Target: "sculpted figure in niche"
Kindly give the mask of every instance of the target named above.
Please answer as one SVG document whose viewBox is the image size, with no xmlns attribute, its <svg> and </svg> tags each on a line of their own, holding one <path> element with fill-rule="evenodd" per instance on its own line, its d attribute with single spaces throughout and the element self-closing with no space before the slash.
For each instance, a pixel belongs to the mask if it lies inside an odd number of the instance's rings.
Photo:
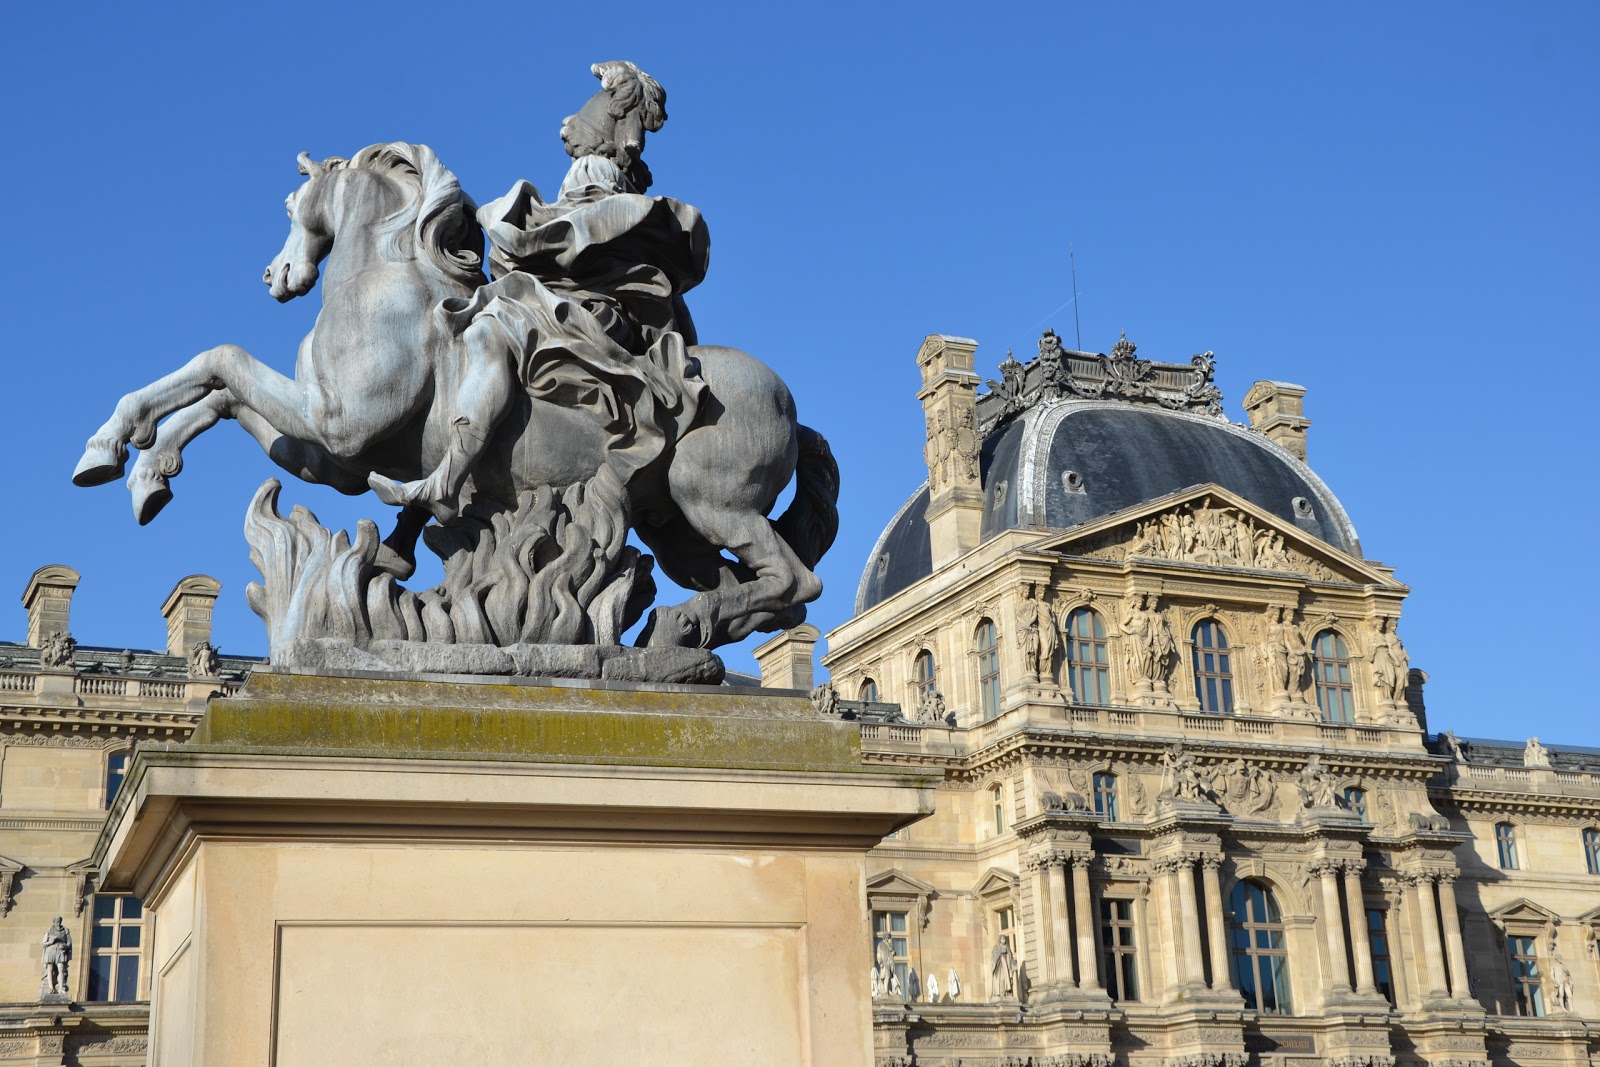
<svg viewBox="0 0 1600 1067">
<path fill-rule="evenodd" d="M 1054 677 L 1054 657 L 1059 643 L 1054 619 L 1046 608 L 1042 597 L 1035 597 L 1035 586 L 1030 584 L 1024 587 L 1024 599 L 1018 610 L 1019 638 L 1025 663 L 1035 678 L 1041 681 L 1051 681 Z"/>
<path fill-rule="evenodd" d="M 1542 745 L 1537 737 L 1530 737 L 1527 741 L 1524 754 L 1524 766 L 1531 768 L 1550 768 L 1552 765 L 1549 750 Z"/>
<path fill-rule="evenodd" d="M 1016 960 L 1012 953 L 1010 942 L 1007 937 L 1001 936 L 994 946 L 991 956 L 991 990 L 993 999 L 1013 999 L 1016 993 Z"/>
<path fill-rule="evenodd" d="M 73 950 L 71 934 L 64 926 L 62 916 L 56 916 L 43 938 L 43 974 L 41 980 L 41 996 L 70 996 L 69 971 Z"/>
<path fill-rule="evenodd" d="M 1141 592 L 1120 625 L 1126 637 L 1126 656 L 1130 677 L 1150 688 L 1166 689 L 1166 681 L 1178 658 L 1177 644 L 1172 630 L 1163 613 L 1156 609 L 1154 596 Z"/>
</svg>

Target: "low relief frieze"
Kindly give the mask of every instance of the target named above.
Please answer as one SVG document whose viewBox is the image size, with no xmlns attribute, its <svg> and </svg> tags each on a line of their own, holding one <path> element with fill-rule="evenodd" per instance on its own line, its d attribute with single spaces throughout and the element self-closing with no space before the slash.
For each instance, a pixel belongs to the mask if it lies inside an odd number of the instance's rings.
<svg viewBox="0 0 1600 1067">
<path fill-rule="evenodd" d="M 76 733 L 46 732 L 0 732 L 0 743 L 9 746 L 21 746 L 89 749 L 102 749 L 128 744 L 129 737 L 124 736 L 93 736 Z"/>
</svg>

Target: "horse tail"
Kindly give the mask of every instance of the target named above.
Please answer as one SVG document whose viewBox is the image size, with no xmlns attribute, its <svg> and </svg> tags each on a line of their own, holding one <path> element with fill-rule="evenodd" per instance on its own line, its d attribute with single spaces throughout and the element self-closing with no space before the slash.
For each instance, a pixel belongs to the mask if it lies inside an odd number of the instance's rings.
<svg viewBox="0 0 1600 1067">
<path fill-rule="evenodd" d="M 774 523 L 775 530 L 808 568 L 813 568 L 834 542 L 839 523 L 837 504 L 840 482 L 839 469 L 825 437 L 810 427 L 798 425 L 799 452 L 796 469 L 796 487 L 792 503 Z"/>
</svg>

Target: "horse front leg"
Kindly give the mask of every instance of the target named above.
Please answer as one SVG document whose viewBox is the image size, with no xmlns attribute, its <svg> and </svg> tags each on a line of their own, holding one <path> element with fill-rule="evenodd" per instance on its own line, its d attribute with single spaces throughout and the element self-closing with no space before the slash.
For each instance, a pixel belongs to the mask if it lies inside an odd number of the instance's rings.
<svg viewBox="0 0 1600 1067">
<path fill-rule="evenodd" d="M 180 473 L 183 467 L 182 450 L 196 437 L 230 415 L 233 396 L 225 390 L 212 393 L 197 403 L 180 410 L 160 424 L 151 446 L 141 451 L 127 482 L 136 520 L 142 526 L 153 520 L 172 498 L 169 479 Z"/>
<path fill-rule="evenodd" d="M 359 412 L 352 415 L 340 405 L 323 403 L 320 394 L 260 362 L 239 346 L 225 344 L 201 353 L 183 367 L 120 399 L 111 418 L 91 437 L 73 475 L 74 483 L 83 487 L 103 484 L 123 475 L 129 445 L 145 451 L 155 445 L 160 419 L 199 402 L 215 391 L 228 390 L 235 399 L 235 410 L 250 409 L 263 417 L 280 434 L 326 446 L 330 438 L 346 441 L 363 438 L 372 428 L 363 425 Z M 320 409 L 337 409 L 318 420 Z"/>
</svg>

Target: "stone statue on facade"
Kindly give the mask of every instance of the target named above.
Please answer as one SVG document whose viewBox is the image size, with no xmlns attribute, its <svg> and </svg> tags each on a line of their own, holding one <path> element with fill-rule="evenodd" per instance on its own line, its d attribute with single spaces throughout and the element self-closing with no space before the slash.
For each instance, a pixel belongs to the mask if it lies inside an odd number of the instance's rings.
<svg viewBox="0 0 1600 1067">
<path fill-rule="evenodd" d="M 73 953 L 71 933 L 63 926 L 63 916 L 56 916 L 43 938 L 43 970 L 40 989 L 40 998 L 70 998 L 70 963 Z"/>
<path fill-rule="evenodd" d="M 216 678 L 220 665 L 219 651 L 208 641 L 200 641 L 190 647 L 187 658 L 187 667 L 189 676 L 195 678 Z"/>
<path fill-rule="evenodd" d="M 936 975 L 930 974 L 927 980 L 925 994 L 927 1003 L 937 1003 L 939 998 L 939 987 Z"/>
<path fill-rule="evenodd" d="M 1551 956 L 1550 971 L 1550 982 L 1554 1011 L 1561 1014 L 1570 1014 L 1573 1010 L 1573 974 L 1558 951 L 1553 951 Z"/>
<path fill-rule="evenodd" d="M 247 514 L 246 535 L 264 580 L 246 592 L 252 608 L 266 620 L 273 663 L 305 666 L 715 681 L 722 669 L 710 649 L 757 632 L 795 627 L 822 588 L 812 569 L 837 532 L 837 468 L 821 435 L 797 422 L 791 394 L 773 371 L 739 349 L 701 345 L 683 297 L 705 277 L 710 239 L 698 210 L 675 199 L 643 195 L 652 178 L 642 162 L 645 135 L 665 122 L 664 91 L 632 63 L 596 64 L 602 90 L 561 127 L 572 165 L 552 202 L 525 181 L 480 210 L 429 147 L 405 143 L 375 144 L 348 158 L 298 159 L 307 181 L 289 198 L 290 236 L 263 278 L 278 301 L 307 295 L 322 277 L 322 310 L 289 379 L 233 344 L 207 350 L 173 373 L 126 396 L 87 444 L 73 481 L 95 486 L 123 475 L 130 445 L 140 451 L 129 481 L 139 522 L 150 522 L 167 502 L 187 444 L 221 419 L 236 419 L 290 474 L 353 494 L 371 491 L 398 510 L 387 538 L 363 519 L 354 539 L 325 530 L 308 511 L 279 516 L 276 479 L 261 487 Z M 631 651 L 619 642 L 654 600 L 653 564 L 694 594 L 680 604 L 656 607 Z M 419 540 L 443 559 L 444 582 L 420 594 L 405 589 Z M 767 515 L 792 477 L 795 501 L 775 520 Z M 631 530 L 656 558 L 626 544 Z"/>
<path fill-rule="evenodd" d="M 1292 621 L 1290 608 L 1280 606 L 1274 609 L 1274 619 L 1267 634 L 1266 649 L 1270 677 L 1279 693 L 1293 699 L 1304 689 L 1309 666 L 1310 650 L 1299 627 Z"/>
<path fill-rule="evenodd" d="M 829 718 L 838 717 L 840 713 L 839 699 L 836 687 L 829 681 L 815 687 L 810 691 L 809 698 L 813 708 L 820 716 Z"/>
<path fill-rule="evenodd" d="M 931 725 L 948 725 L 949 719 L 945 699 L 940 691 L 935 690 L 919 698 L 914 708 L 914 718 L 916 722 Z"/>
<path fill-rule="evenodd" d="M 1468 763 L 1468 758 L 1463 744 L 1455 734 L 1453 730 L 1447 730 L 1443 736 L 1444 743 L 1448 752 L 1453 760 L 1458 763 Z"/>
<path fill-rule="evenodd" d="M 947 970 L 946 985 L 946 991 L 947 995 L 951 1001 L 958 1000 L 961 993 L 961 984 L 956 971 L 953 967 Z"/>
<path fill-rule="evenodd" d="M 1000 936 L 992 949 L 990 971 L 992 999 L 1007 1000 L 1016 998 L 1017 984 L 1017 966 L 1008 936 Z"/>
<path fill-rule="evenodd" d="M 1318 807 L 1327 808 L 1337 808 L 1339 804 L 1336 789 L 1336 781 L 1332 773 L 1323 766 L 1319 754 L 1313 753 L 1299 773 L 1297 784 L 1302 806 L 1308 808 Z"/>
<path fill-rule="evenodd" d="M 1162 788 L 1157 800 L 1167 799 L 1185 802 L 1208 802 L 1208 787 L 1197 766 L 1193 755 L 1185 751 L 1183 743 L 1179 741 L 1167 747 L 1162 753 L 1163 773 Z"/>
<path fill-rule="evenodd" d="M 1275 787 L 1269 774 L 1241 757 L 1235 759 L 1228 769 L 1230 806 L 1238 816 L 1261 815 L 1271 807 L 1275 799 Z"/>
<path fill-rule="evenodd" d="M 1547 769 L 1552 766 L 1549 750 L 1539 742 L 1538 737 L 1530 737 L 1526 743 L 1523 759 L 1524 766 L 1531 768 L 1542 768 Z"/>
<path fill-rule="evenodd" d="M 877 997 L 888 996 L 898 988 L 898 980 L 894 967 L 892 941 L 887 933 L 881 933 L 874 943 L 874 966 L 872 972 L 872 996 Z"/>
<path fill-rule="evenodd" d="M 1124 634 L 1129 675 L 1139 689 L 1167 692 L 1167 680 L 1178 660 L 1178 646 L 1171 627 L 1164 614 L 1157 609 L 1154 595 L 1141 592 L 1123 619 L 1120 626 Z"/>
<path fill-rule="evenodd" d="M 1398 637 L 1393 631 L 1391 619 L 1380 617 L 1376 624 L 1377 629 L 1371 644 L 1370 661 L 1374 684 L 1378 687 L 1383 699 L 1401 706 L 1406 706 L 1406 692 L 1408 677 L 1408 658 Z"/>
<path fill-rule="evenodd" d="M 62 631 L 53 631 L 43 638 L 40 648 L 40 666 L 46 669 L 59 670 L 70 669 L 74 666 L 77 643 L 71 635 Z"/>
<path fill-rule="evenodd" d="M 1017 611 L 1018 631 L 1024 663 L 1035 679 L 1041 682 L 1054 681 L 1054 658 L 1060 641 L 1054 618 L 1045 606 L 1042 595 L 1036 595 L 1035 586 L 1030 583 L 1024 586 L 1023 600 Z"/>
</svg>

